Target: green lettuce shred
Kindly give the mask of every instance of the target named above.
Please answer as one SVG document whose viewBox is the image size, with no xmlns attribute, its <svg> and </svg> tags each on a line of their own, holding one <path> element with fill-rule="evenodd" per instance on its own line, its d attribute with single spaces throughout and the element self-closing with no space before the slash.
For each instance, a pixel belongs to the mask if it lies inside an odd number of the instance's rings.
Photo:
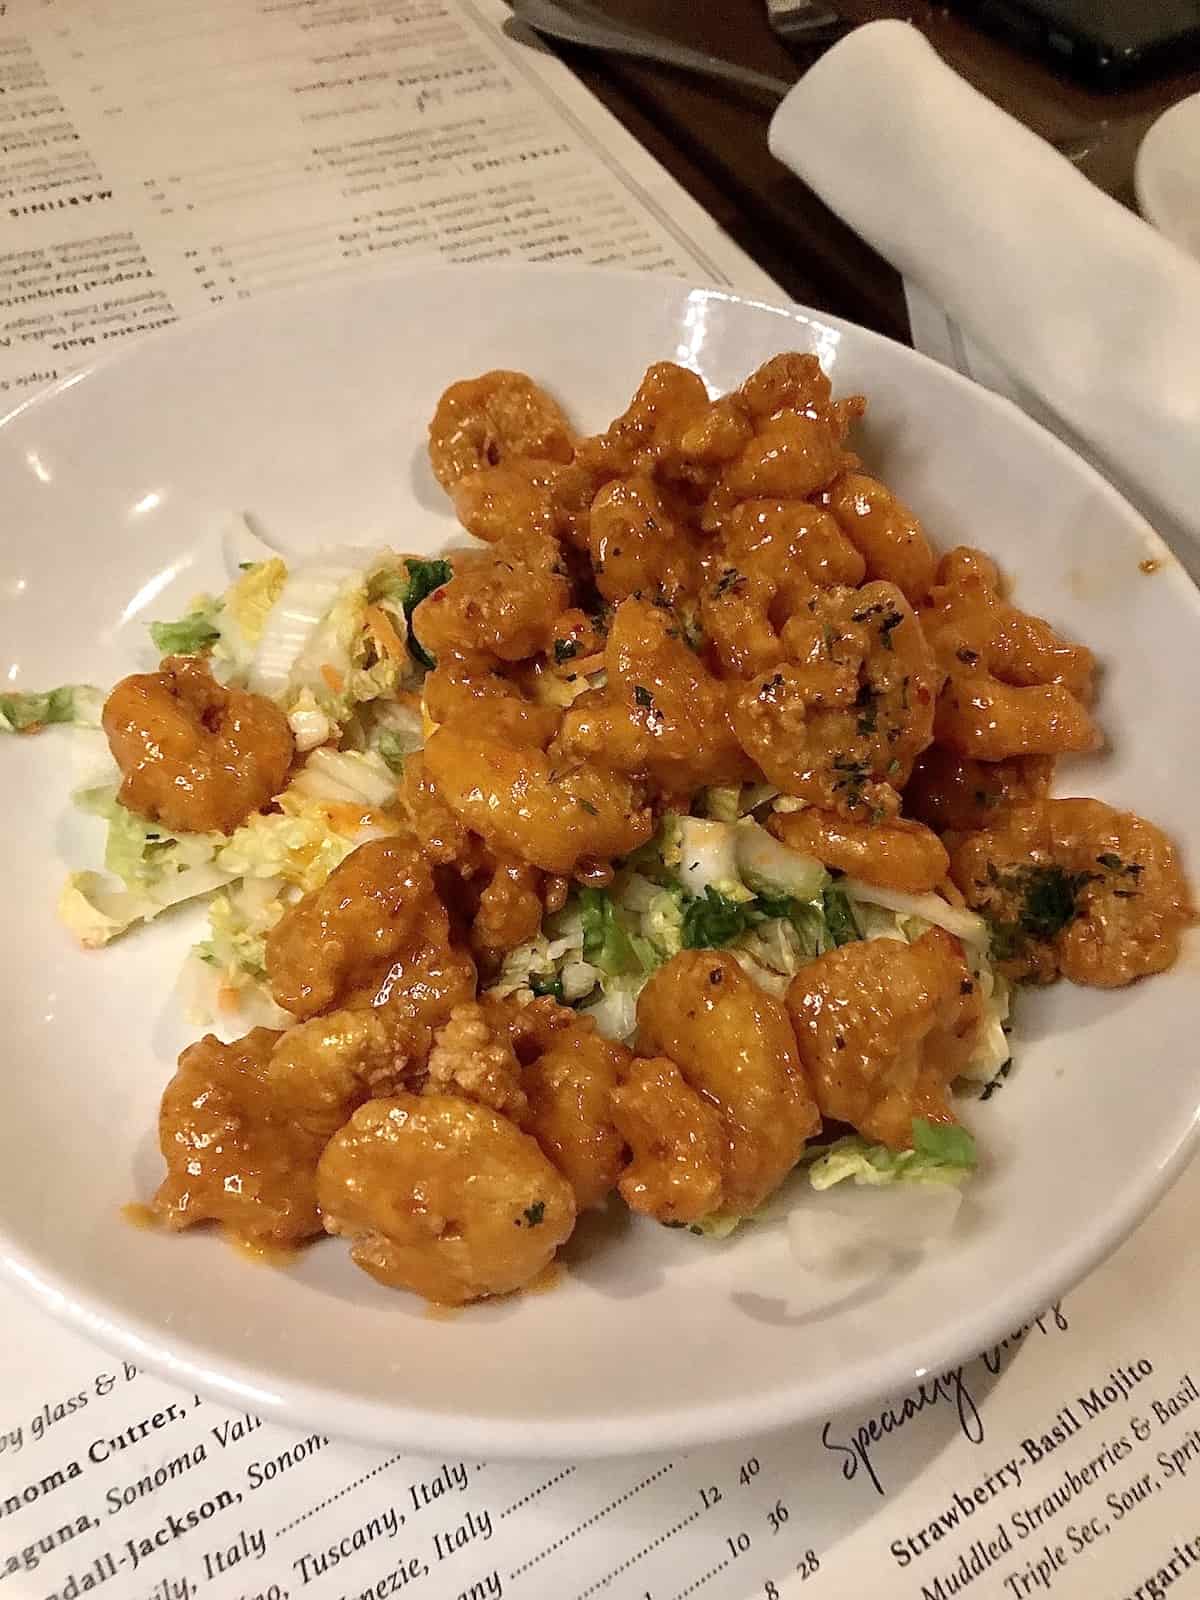
<svg viewBox="0 0 1200 1600">
<path fill-rule="evenodd" d="M 814 1189 L 823 1190 L 846 1180 L 878 1186 L 900 1183 L 960 1184 L 973 1172 L 977 1160 L 975 1143 L 969 1132 L 960 1126 L 933 1124 L 920 1117 L 912 1122 L 912 1148 L 897 1151 L 878 1144 L 872 1144 L 857 1135 L 846 1136 L 825 1147 L 819 1147 L 809 1155 L 809 1179 Z"/>
<path fill-rule="evenodd" d="M 64 685 L 45 692 L 10 692 L 0 694 L 0 732 L 33 734 L 51 725 L 65 725 L 82 727 L 99 727 L 104 697 L 101 690 L 88 685 Z"/>
</svg>

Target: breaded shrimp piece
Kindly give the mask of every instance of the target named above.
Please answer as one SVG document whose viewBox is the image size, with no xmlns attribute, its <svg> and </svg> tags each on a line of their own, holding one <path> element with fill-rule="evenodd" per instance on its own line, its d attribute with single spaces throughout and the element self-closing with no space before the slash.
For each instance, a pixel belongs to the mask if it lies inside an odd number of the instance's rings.
<svg viewBox="0 0 1200 1600">
<path fill-rule="evenodd" d="M 544 752 L 533 747 L 514 747 L 484 736 L 470 738 L 443 728 L 434 734 L 424 750 L 424 767 L 444 800 L 466 826 L 481 835 L 497 854 L 514 856 L 552 873 L 572 873 L 583 859 L 607 860 L 627 853 L 651 837 L 653 820 L 630 779 L 582 760 L 556 766 Z"/>
<path fill-rule="evenodd" d="M 522 457 L 555 462 L 570 462 L 574 452 L 573 436 L 566 418 L 558 404 L 526 374 L 497 369 L 475 378 L 453 383 L 441 396 L 429 427 L 429 455 L 434 474 L 449 493 L 467 473 Z"/>
<path fill-rule="evenodd" d="M 180 1230 L 202 1222 L 217 1222 L 236 1238 L 258 1246 L 293 1247 L 321 1232 L 316 1200 L 316 1166 L 327 1135 L 304 1124 L 274 1093 L 267 1074 L 280 1033 L 259 1027 L 228 1046 L 209 1034 L 180 1054 L 178 1069 L 163 1094 L 159 1122 L 159 1140 L 167 1171 L 153 1202 L 154 1213 L 169 1229 Z"/>
<path fill-rule="evenodd" d="M 651 778 L 669 792 L 690 793 L 703 785 L 739 782 L 753 771 L 731 727 L 729 692 L 682 639 L 678 623 L 667 612 L 642 600 L 628 599 L 618 609 L 612 623 L 605 653 L 607 681 L 603 688 L 585 694 L 566 711 L 555 752 L 566 758 L 584 757 L 623 773 Z"/>
<path fill-rule="evenodd" d="M 742 746 L 772 782 L 789 794 L 845 816 L 877 821 L 899 810 L 897 790 L 907 779 L 914 759 L 930 742 L 939 674 L 917 618 L 899 590 L 887 583 L 871 583 L 858 590 L 820 590 L 782 631 L 787 659 L 752 678 L 733 701 L 733 724 Z"/>
<path fill-rule="evenodd" d="M 552 647 L 554 620 L 569 604 L 570 589 L 556 544 L 536 545 L 505 541 L 453 558 L 453 577 L 419 603 L 412 614 L 412 632 L 425 650 L 437 660 L 454 656 L 512 663 L 525 660 Z"/>
<path fill-rule="evenodd" d="M 804 1066 L 823 1116 L 850 1124 L 866 1138 L 899 1150 L 911 1147 L 913 1118 L 944 1124 L 956 1121 L 948 1100 L 950 1084 L 971 1058 L 982 1013 L 981 999 L 956 939 L 935 927 L 910 946 L 890 938 L 849 943 L 812 961 L 793 979 L 786 998 Z"/>
<path fill-rule="evenodd" d="M 521 1084 L 528 1097 L 528 1115 L 521 1125 L 536 1138 L 545 1154 L 572 1185 L 579 1211 L 601 1204 L 615 1185 L 623 1167 L 624 1144 L 614 1121 L 610 1096 L 631 1058 L 628 1049 L 601 1036 L 592 1018 L 585 1017 L 544 997 L 522 1007 L 512 1000 L 485 1000 L 483 1008 L 493 1027 L 504 1032 L 521 1064 Z"/>
<path fill-rule="evenodd" d="M 828 506 L 839 525 L 865 560 L 868 579 L 893 582 L 914 606 L 926 599 L 934 579 L 936 558 L 923 528 L 915 514 L 879 480 L 857 470 L 842 474 L 828 490 Z"/>
<path fill-rule="evenodd" d="M 380 979 L 400 952 L 446 940 L 447 915 L 434 890 L 430 869 L 415 839 L 399 837 L 372 841 L 358 847 L 334 870 L 324 884 L 287 909 L 266 938 L 266 969 L 276 1002 L 302 1019 L 332 1008 L 352 990 Z"/>
<path fill-rule="evenodd" d="M 1116 987 L 1170 967 L 1178 957 L 1181 934 L 1193 916 L 1187 884 L 1171 841 L 1156 826 L 1130 812 L 1119 811 L 1094 798 L 1044 800 L 1008 808 L 986 829 L 958 837 L 951 845 L 951 872 L 970 905 L 983 912 L 992 924 L 992 946 L 999 970 L 1014 979 L 1044 983 L 1062 975 L 1087 986 Z"/>
<path fill-rule="evenodd" d="M 575 1207 L 572 1191 L 532 1139 L 495 1111 L 452 1095 L 400 1095 L 365 1103 L 327 1145 L 318 1166 L 317 1195 L 325 1230 L 349 1239 L 353 1261 L 382 1284 L 412 1291 L 434 1302 L 455 1305 L 516 1290 L 538 1276 L 574 1229 Z"/>
<path fill-rule="evenodd" d="M 911 777 L 904 790 L 904 811 L 937 831 L 973 831 L 989 827 L 1003 807 L 1043 798 L 1049 793 L 1055 764 L 1051 757 L 1016 756 L 995 762 L 975 761 L 934 744 L 917 758 Z"/>
<path fill-rule="evenodd" d="M 614 604 L 633 594 L 672 605 L 699 592 L 701 581 L 701 559 L 685 521 L 685 507 L 676 503 L 646 474 L 611 480 L 596 496 L 590 512 L 589 538 L 593 572 L 599 593 Z"/>
<path fill-rule="evenodd" d="M 123 775 L 118 800 L 130 810 L 175 832 L 232 832 L 284 787 L 295 746 L 285 714 L 267 698 L 218 684 L 204 660 L 194 657 L 169 657 L 158 672 L 128 676 L 114 687 L 103 709 L 102 722 L 114 758 Z"/>
<path fill-rule="evenodd" d="M 631 1149 L 631 1160 L 620 1177 L 619 1190 L 630 1209 L 672 1226 L 696 1222 L 717 1212 L 723 1200 L 728 1141 L 720 1111 L 685 1080 L 678 1066 L 666 1057 L 632 1058 L 611 1096 L 612 1113 L 617 1129 Z"/>
<path fill-rule="evenodd" d="M 802 1069 L 786 1010 L 748 978 L 733 957 L 723 952 L 683 950 L 650 976 L 638 999 L 638 1049 L 674 1061 L 686 1082 L 720 1114 L 726 1142 L 719 1211 L 739 1217 L 755 1210 L 795 1165 L 808 1138 L 818 1129 L 820 1118 Z"/>
<path fill-rule="evenodd" d="M 935 889 L 946 878 L 950 862 L 944 845 L 927 827 L 899 816 L 874 824 L 848 819 L 809 806 L 800 811 L 774 815 L 768 823 L 769 831 L 789 847 L 866 882 L 918 895 Z"/>
</svg>

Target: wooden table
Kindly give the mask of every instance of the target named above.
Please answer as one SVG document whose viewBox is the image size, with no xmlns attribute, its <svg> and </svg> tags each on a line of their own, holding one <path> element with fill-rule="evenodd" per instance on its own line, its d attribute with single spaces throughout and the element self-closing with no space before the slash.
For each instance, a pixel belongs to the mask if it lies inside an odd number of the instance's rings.
<svg viewBox="0 0 1200 1600">
<path fill-rule="evenodd" d="M 909 330 L 901 285 L 896 272 L 832 215 L 804 184 L 770 156 L 765 142 L 770 107 L 750 95 L 664 68 L 562 46 L 561 53 L 573 69 L 793 298 L 850 318 L 907 342 Z M 851 21 L 900 16 L 918 25 L 944 57 L 983 91 L 1046 138 L 1087 141 L 1092 147 L 1079 165 L 1107 191 L 1132 204 L 1133 155 L 1147 126 L 1164 107 L 1200 88 L 1200 72 L 1113 94 L 1092 93 L 929 3 L 894 4 L 886 0 L 839 0 L 838 9 Z M 781 76 L 797 75 L 820 51 L 788 50 L 768 28 L 763 0 L 604 0 L 608 12 Z"/>
</svg>

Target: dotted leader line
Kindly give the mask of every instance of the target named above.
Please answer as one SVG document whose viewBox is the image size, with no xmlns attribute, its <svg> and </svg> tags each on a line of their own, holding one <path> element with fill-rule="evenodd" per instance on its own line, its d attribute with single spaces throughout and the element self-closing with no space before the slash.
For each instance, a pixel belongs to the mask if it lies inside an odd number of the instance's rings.
<svg viewBox="0 0 1200 1600">
<path fill-rule="evenodd" d="M 505 1510 L 500 1513 L 500 1521 L 527 1504 L 547 1490 L 571 1475 L 576 1471 L 576 1467 L 570 1466 L 525 1495 Z"/>
<path fill-rule="evenodd" d="M 677 1594 L 673 1600 L 684 1600 L 695 1592 L 714 1577 L 726 1569 L 731 1558 L 727 1558 Z"/>
<path fill-rule="evenodd" d="M 650 1543 L 577 1596 L 575 1600 L 584 1600 L 603 1588 L 639 1561 L 689 1525 L 704 1512 L 702 1508 L 691 1513 L 674 1526 L 656 1538 Z"/>
<path fill-rule="evenodd" d="M 275 1537 L 279 1538 L 360 1486 L 395 1464 L 404 1454 L 403 1450 L 381 1463 L 331 1496 L 322 1501 L 276 1532 Z"/>
<path fill-rule="evenodd" d="M 570 1532 L 510 1573 L 510 1583 L 556 1551 L 674 1468 L 674 1462 L 669 1462 L 641 1481 Z"/>
</svg>

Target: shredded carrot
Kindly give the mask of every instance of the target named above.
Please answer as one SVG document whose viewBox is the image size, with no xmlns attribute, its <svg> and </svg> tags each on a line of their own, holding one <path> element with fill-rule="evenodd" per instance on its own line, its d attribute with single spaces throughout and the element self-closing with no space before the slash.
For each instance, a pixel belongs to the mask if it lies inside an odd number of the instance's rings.
<svg viewBox="0 0 1200 1600">
<path fill-rule="evenodd" d="M 229 983 L 222 983 L 218 989 L 217 998 L 217 1005 L 220 1010 L 228 1012 L 233 1012 L 237 1010 L 239 1005 L 239 997 L 236 987 Z"/>
<path fill-rule="evenodd" d="M 365 611 L 365 620 L 372 635 L 382 652 L 394 660 L 401 661 L 405 660 L 405 647 L 388 615 L 378 605 L 369 605 Z"/>
<path fill-rule="evenodd" d="M 320 669 L 321 675 L 328 688 L 335 694 L 340 694 L 344 688 L 344 678 L 341 672 L 330 664 L 325 662 Z"/>
<path fill-rule="evenodd" d="M 966 905 L 965 898 L 956 884 L 951 879 L 945 878 L 939 886 L 938 891 L 949 904 L 956 907 L 965 909 Z"/>
</svg>

